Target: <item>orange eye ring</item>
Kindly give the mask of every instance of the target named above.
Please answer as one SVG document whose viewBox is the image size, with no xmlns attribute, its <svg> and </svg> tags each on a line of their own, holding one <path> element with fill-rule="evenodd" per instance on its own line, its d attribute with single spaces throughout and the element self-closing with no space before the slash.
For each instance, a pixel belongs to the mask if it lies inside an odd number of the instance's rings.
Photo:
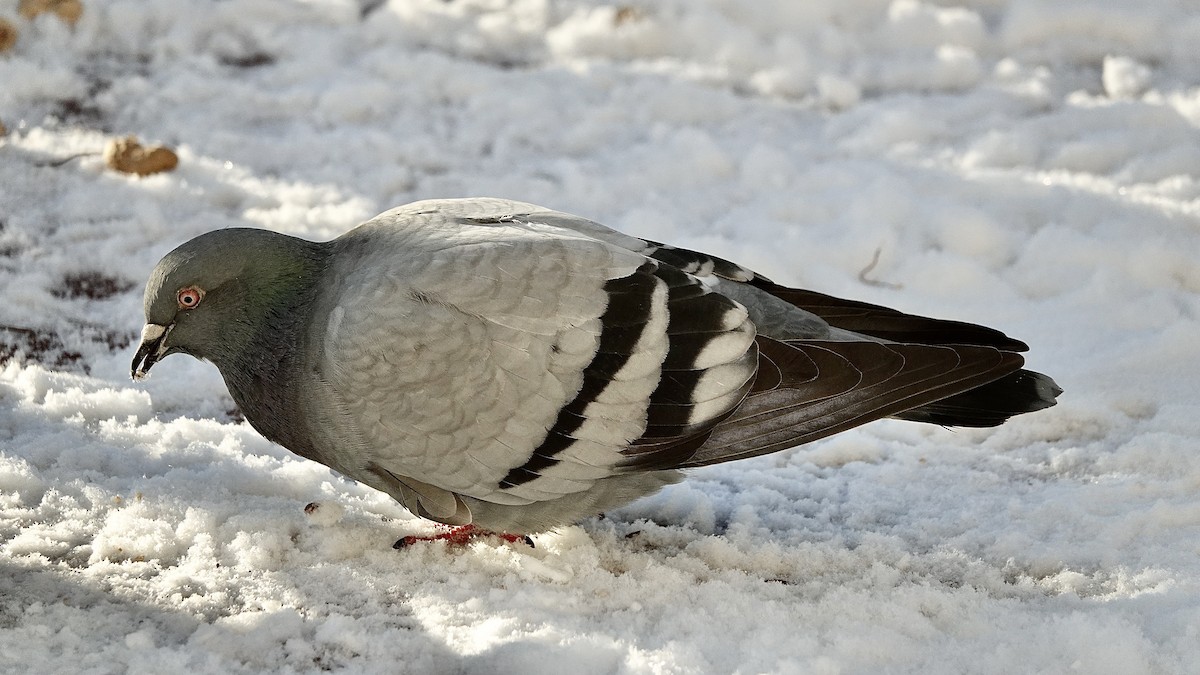
<svg viewBox="0 0 1200 675">
<path fill-rule="evenodd" d="M 181 309 L 192 309 L 196 307 L 203 298 L 204 294 L 203 290 L 195 286 L 189 286 L 180 290 L 177 295 L 177 301 Z"/>
</svg>

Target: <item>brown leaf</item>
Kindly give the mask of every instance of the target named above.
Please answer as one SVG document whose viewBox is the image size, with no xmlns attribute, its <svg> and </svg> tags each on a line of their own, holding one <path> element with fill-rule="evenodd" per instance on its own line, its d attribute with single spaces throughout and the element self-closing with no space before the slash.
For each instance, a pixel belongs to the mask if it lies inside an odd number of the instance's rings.
<svg viewBox="0 0 1200 675">
<path fill-rule="evenodd" d="M 66 23 L 73 27 L 83 13 L 83 6 L 80 0 L 21 0 L 18 7 L 18 12 L 24 17 L 31 20 L 44 13 L 51 12 L 55 14 Z"/>
<path fill-rule="evenodd" d="M 161 146 L 143 147 L 133 135 L 123 138 L 110 140 L 105 148 L 104 155 L 106 165 L 117 171 L 144 176 L 174 169 L 178 163 L 178 157 L 171 149 Z"/>
<path fill-rule="evenodd" d="M 19 34 L 15 26 L 3 18 L 0 18 L 0 53 L 7 52 L 16 44 Z"/>
<path fill-rule="evenodd" d="M 613 18 L 613 22 L 614 26 L 620 26 L 628 23 L 642 20 L 644 16 L 643 12 L 637 8 L 629 6 L 622 6 L 617 8 Z"/>
</svg>

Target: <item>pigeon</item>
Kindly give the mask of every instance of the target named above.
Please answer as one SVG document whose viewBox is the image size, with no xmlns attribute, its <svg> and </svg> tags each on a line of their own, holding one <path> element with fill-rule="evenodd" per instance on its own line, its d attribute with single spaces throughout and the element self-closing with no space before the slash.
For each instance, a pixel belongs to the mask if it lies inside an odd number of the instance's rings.
<svg viewBox="0 0 1200 675">
<path fill-rule="evenodd" d="M 989 327 L 921 316 L 781 285 L 729 260 L 620 233 L 588 219 L 525 203 L 487 198 L 420 201 L 387 211 L 331 241 L 314 242 L 262 229 L 230 228 L 202 234 L 166 254 L 150 274 L 144 295 L 145 323 L 130 373 L 139 380 L 163 357 L 179 352 L 215 363 L 244 418 L 268 440 L 391 496 L 413 514 L 442 524 L 519 537 L 567 525 L 621 506 L 683 479 L 685 470 L 789 449 L 885 417 L 954 427 L 992 427 L 1018 414 L 1052 407 L 1061 390 L 1049 376 L 1023 369 L 1025 344 Z"/>
</svg>

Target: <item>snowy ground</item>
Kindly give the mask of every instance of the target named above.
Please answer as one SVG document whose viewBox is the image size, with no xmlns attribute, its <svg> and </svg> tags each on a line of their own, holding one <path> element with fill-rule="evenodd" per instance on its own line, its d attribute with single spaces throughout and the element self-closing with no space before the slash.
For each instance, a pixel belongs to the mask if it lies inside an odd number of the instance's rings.
<svg viewBox="0 0 1200 675">
<path fill-rule="evenodd" d="M 1188 673 L 1200 665 L 1200 87 L 1200 8 L 1187 1 L 912 0 L 632 0 L 620 6 L 580 0 L 234 1 L 88 0 L 73 30 L 53 16 L 21 19 L 14 0 L 0 0 L 0 11 L 21 33 L 0 71 L 0 325 L 0 390 L 0 670 L 8 672 L 381 672 L 446 673 L 973 672 Z M 434 531 L 385 498 L 269 444 L 238 419 L 213 366 L 174 356 L 143 385 L 127 379 L 146 274 L 165 251 L 200 232 L 233 225 L 254 225 L 328 239 L 383 209 L 419 198 L 476 195 L 512 197 L 582 214 L 637 234 L 712 252 L 745 263 L 780 281 L 923 313 L 988 323 L 1032 344 L 1028 362 L 1066 388 L 1059 406 L 991 430 L 958 431 L 887 421 L 777 455 L 697 471 L 689 482 L 580 526 L 537 537 L 537 549 L 491 542 L 391 550 L 399 535 Z M 179 151 L 178 170 L 138 180 L 106 169 L 97 153 L 108 138 L 131 133 Z"/>
</svg>

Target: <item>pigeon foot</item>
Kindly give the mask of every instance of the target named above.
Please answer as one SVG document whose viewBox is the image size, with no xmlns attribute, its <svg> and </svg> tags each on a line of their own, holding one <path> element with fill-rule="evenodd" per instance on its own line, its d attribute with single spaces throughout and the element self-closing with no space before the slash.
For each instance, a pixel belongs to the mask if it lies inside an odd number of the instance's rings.
<svg viewBox="0 0 1200 675">
<path fill-rule="evenodd" d="M 481 529 L 473 525 L 464 525 L 450 528 L 446 531 L 435 535 L 421 536 L 410 535 L 401 538 L 393 544 L 393 548 L 399 550 L 418 542 L 445 541 L 450 545 L 461 546 L 478 537 L 493 536 L 510 543 L 523 542 L 533 549 L 534 541 L 527 535 L 493 532 Z"/>
</svg>

